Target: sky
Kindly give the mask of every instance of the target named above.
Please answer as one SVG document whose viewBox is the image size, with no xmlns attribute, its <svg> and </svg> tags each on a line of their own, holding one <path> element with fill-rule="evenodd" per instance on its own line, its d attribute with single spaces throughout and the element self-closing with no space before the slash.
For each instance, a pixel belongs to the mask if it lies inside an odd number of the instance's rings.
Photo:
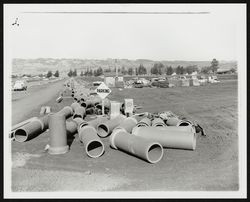
<svg viewBox="0 0 250 202">
<path fill-rule="evenodd" d="M 69 58 L 92 59 L 105 59 L 109 58 L 130 59 L 174 60 L 182 60 L 197 61 L 210 60 L 214 58 L 221 60 L 237 60 L 237 40 L 239 36 L 239 29 L 237 25 L 240 19 L 239 15 L 240 11 L 238 7 L 230 5 L 208 6 L 201 5 L 197 6 L 191 5 L 185 6 L 170 6 L 166 5 L 150 6 L 107 6 L 91 7 L 91 8 L 70 6 L 66 7 L 53 5 L 45 6 L 34 5 L 31 7 L 23 5 L 16 8 L 16 15 L 9 15 L 8 19 L 12 20 L 8 27 L 11 39 L 11 53 L 13 58 Z M 166 13 L 154 14 L 150 13 L 138 14 L 123 14 L 125 13 L 107 14 L 102 13 L 94 14 L 79 13 L 77 12 L 94 11 L 165 12 L 206 12 L 203 14 L 174 14 Z M 26 12 L 45 12 L 43 11 L 56 12 L 72 12 L 70 13 L 23 13 Z M 11 25 L 15 20 L 17 15 L 19 26 Z"/>
</svg>

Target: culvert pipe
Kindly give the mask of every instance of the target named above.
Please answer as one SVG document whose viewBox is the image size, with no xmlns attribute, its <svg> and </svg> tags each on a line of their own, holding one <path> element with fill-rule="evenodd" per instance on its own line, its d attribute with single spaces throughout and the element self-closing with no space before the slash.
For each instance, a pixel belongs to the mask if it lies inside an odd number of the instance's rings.
<svg viewBox="0 0 250 202">
<path fill-rule="evenodd" d="M 81 105 L 77 102 L 73 102 L 71 105 L 71 107 L 73 111 L 74 112 L 76 108 L 81 107 Z"/>
<path fill-rule="evenodd" d="M 92 100 L 87 100 L 83 102 L 82 102 L 81 106 L 86 107 L 84 108 L 89 108 L 94 107 L 94 102 L 93 104 Z"/>
<path fill-rule="evenodd" d="M 110 144 L 112 148 L 121 150 L 140 158 L 148 162 L 153 164 L 158 162 L 162 159 L 163 155 L 163 148 L 160 143 L 159 143 L 155 141 L 151 140 L 138 136 L 132 135 L 128 133 L 123 129 L 119 129 L 115 131 L 114 131 L 110 137 Z"/>
<path fill-rule="evenodd" d="M 78 117 L 82 118 L 82 119 L 86 116 L 86 112 L 85 108 L 80 106 L 80 107 L 75 108 L 74 113 L 72 118 L 74 119 Z"/>
<path fill-rule="evenodd" d="M 73 115 L 73 111 L 71 107 L 70 106 L 66 106 L 64 107 L 59 111 L 57 113 L 64 115 L 66 119 L 72 116 Z"/>
<path fill-rule="evenodd" d="M 166 124 L 169 126 L 186 126 L 191 125 L 193 124 L 189 121 L 182 120 L 178 118 L 174 117 L 175 118 L 171 118 L 167 119 Z"/>
<path fill-rule="evenodd" d="M 66 121 L 66 117 L 61 113 L 54 113 L 56 114 L 51 114 L 49 117 L 49 144 L 48 153 L 51 154 L 55 155 L 58 154 L 63 154 L 69 151 L 69 147 L 67 144 L 67 138 Z"/>
<path fill-rule="evenodd" d="M 26 124 L 22 126 L 15 130 L 14 134 L 13 134 L 15 141 L 20 142 L 24 142 L 34 138 L 48 129 L 48 115 L 43 117 L 35 119 L 34 119 Z"/>
<path fill-rule="evenodd" d="M 113 132 L 118 129 L 124 129 L 126 132 L 131 133 L 133 128 L 136 126 L 137 122 L 138 122 L 136 118 L 132 117 L 129 117 L 125 119 L 120 123 L 122 124 L 120 124 L 115 128 L 114 128 Z"/>
<path fill-rule="evenodd" d="M 95 128 L 97 128 L 98 124 L 107 122 L 108 121 L 108 117 L 106 116 L 101 116 L 99 117 L 98 117 L 92 120 L 88 121 L 88 124 L 94 127 Z"/>
<path fill-rule="evenodd" d="M 78 124 L 74 121 L 66 121 L 66 128 L 67 134 L 75 134 L 77 132 Z"/>
<path fill-rule="evenodd" d="M 138 122 L 136 126 L 137 127 L 151 126 L 151 119 L 148 118 L 148 117 L 144 117 L 146 118 L 140 119 L 142 120 Z"/>
<path fill-rule="evenodd" d="M 127 117 L 123 115 L 119 115 L 114 118 L 103 123 L 98 124 L 97 127 L 97 132 L 100 137 L 107 137 L 111 132 L 112 134 L 113 129 L 123 122 Z"/>
<path fill-rule="evenodd" d="M 177 127 L 173 128 L 174 126 L 170 127 L 135 127 L 132 132 L 133 135 L 144 137 L 144 138 L 159 142 L 163 147 L 171 148 L 184 149 L 191 150 L 195 150 L 196 146 L 196 134 L 194 128 L 190 127 L 191 126 L 181 127 Z"/>
<path fill-rule="evenodd" d="M 154 118 L 152 121 L 152 126 L 157 127 L 162 127 L 166 126 L 166 125 L 162 119 L 160 118 Z"/>
<path fill-rule="evenodd" d="M 100 157 L 104 152 L 104 148 L 105 148 L 103 143 L 100 139 L 100 138 L 97 134 L 97 132 L 95 128 L 86 122 L 84 125 L 83 123 L 79 129 L 79 140 L 83 143 L 85 152 L 89 157 L 94 158 Z"/>
</svg>

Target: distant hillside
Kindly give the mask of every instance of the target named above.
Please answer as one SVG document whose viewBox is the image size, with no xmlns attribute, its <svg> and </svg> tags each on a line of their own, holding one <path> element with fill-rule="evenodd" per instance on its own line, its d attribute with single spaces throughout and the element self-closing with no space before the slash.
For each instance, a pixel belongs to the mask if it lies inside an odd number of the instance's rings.
<svg viewBox="0 0 250 202">
<path fill-rule="evenodd" d="M 71 69 L 77 69 L 78 71 L 85 70 L 88 68 L 97 69 L 95 68 L 101 67 L 104 69 L 112 68 L 113 70 L 116 65 L 120 69 L 123 65 L 126 69 L 130 67 L 135 68 L 142 64 L 149 70 L 156 62 L 160 62 L 167 66 L 177 67 L 179 65 L 185 67 L 191 65 L 197 65 L 198 68 L 201 68 L 205 66 L 209 66 L 211 61 L 156 61 L 144 59 L 131 60 L 127 59 L 111 59 L 109 58 L 105 60 L 87 59 L 64 59 L 42 58 L 36 59 L 13 59 L 12 64 L 12 74 L 18 75 L 27 74 L 33 74 L 33 75 L 42 73 L 46 73 L 50 70 L 53 72 L 59 69 L 59 72 L 63 72 L 67 73 Z M 220 68 L 225 69 L 229 69 L 237 67 L 237 61 L 219 61 Z"/>
</svg>

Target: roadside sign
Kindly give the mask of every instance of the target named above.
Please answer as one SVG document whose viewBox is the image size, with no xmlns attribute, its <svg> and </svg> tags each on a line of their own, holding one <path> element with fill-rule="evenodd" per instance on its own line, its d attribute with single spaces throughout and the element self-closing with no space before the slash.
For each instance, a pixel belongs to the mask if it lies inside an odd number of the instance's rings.
<svg viewBox="0 0 250 202">
<path fill-rule="evenodd" d="M 134 99 L 125 99 L 125 113 L 133 114 L 134 107 L 133 100 Z"/>
<path fill-rule="evenodd" d="M 103 99 L 108 96 L 111 92 L 111 90 L 103 81 L 95 90 L 95 91 L 101 98 L 102 99 Z"/>
</svg>

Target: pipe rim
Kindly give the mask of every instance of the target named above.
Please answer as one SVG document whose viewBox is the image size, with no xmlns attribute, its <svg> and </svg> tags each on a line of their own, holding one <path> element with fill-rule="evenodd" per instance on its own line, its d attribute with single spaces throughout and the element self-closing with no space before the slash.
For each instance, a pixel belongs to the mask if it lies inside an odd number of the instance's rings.
<svg viewBox="0 0 250 202">
<path fill-rule="evenodd" d="M 27 131 L 23 130 L 25 129 L 19 128 L 16 130 L 15 131 L 13 135 L 15 140 L 15 141 L 19 142 L 23 142 L 27 141 L 28 137 Z"/>
<path fill-rule="evenodd" d="M 97 132 L 98 136 L 99 136 L 103 138 L 108 136 L 110 132 L 109 127 L 104 123 L 100 123 L 102 124 L 98 124 L 97 127 Z"/>
<path fill-rule="evenodd" d="M 147 149 L 146 155 L 148 162 L 152 163 L 153 164 L 158 162 L 162 159 L 163 155 L 163 148 L 161 144 L 156 142 L 153 142 L 152 145 L 151 143 Z M 156 150 L 154 149 L 159 149 L 160 147 L 160 156 L 154 160 L 152 160 L 152 154 L 151 154 L 153 149 Z M 154 148 L 155 147 L 157 148 Z"/>
<path fill-rule="evenodd" d="M 115 149 L 119 149 L 115 146 L 115 135 L 116 137 L 117 133 L 122 132 L 128 132 L 123 128 L 116 128 L 118 129 L 114 129 L 110 137 L 110 146 Z"/>
<path fill-rule="evenodd" d="M 60 147 L 51 147 L 49 144 L 48 152 L 49 154 L 54 155 L 63 154 L 68 152 L 69 150 L 69 145 L 64 146 Z"/>
<path fill-rule="evenodd" d="M 102 155 L 104 152 L 105 148 L 103 142 L 99 140 L 94 140 L 85 145 L 85 150 L 88 156 L 92 158 L 97 158 L 101 156 L 102 156 Z M 101 147 L 101 150 L 95 155 L 91 154 L 93 153 L 89 151 L 92 151 L 88 149 L 90 148 L 88 147 L 93 146 L 93 144 L 98 144 L 99 146 L 95 148 L 94 149 L 94 150 Z"/>
<path fill-rule="evenodd" d="M 177 126 L 188 126 L 192 124 L 188 121 L 180 120 L 182 121 L 178 122 Z"/>
</svg>

